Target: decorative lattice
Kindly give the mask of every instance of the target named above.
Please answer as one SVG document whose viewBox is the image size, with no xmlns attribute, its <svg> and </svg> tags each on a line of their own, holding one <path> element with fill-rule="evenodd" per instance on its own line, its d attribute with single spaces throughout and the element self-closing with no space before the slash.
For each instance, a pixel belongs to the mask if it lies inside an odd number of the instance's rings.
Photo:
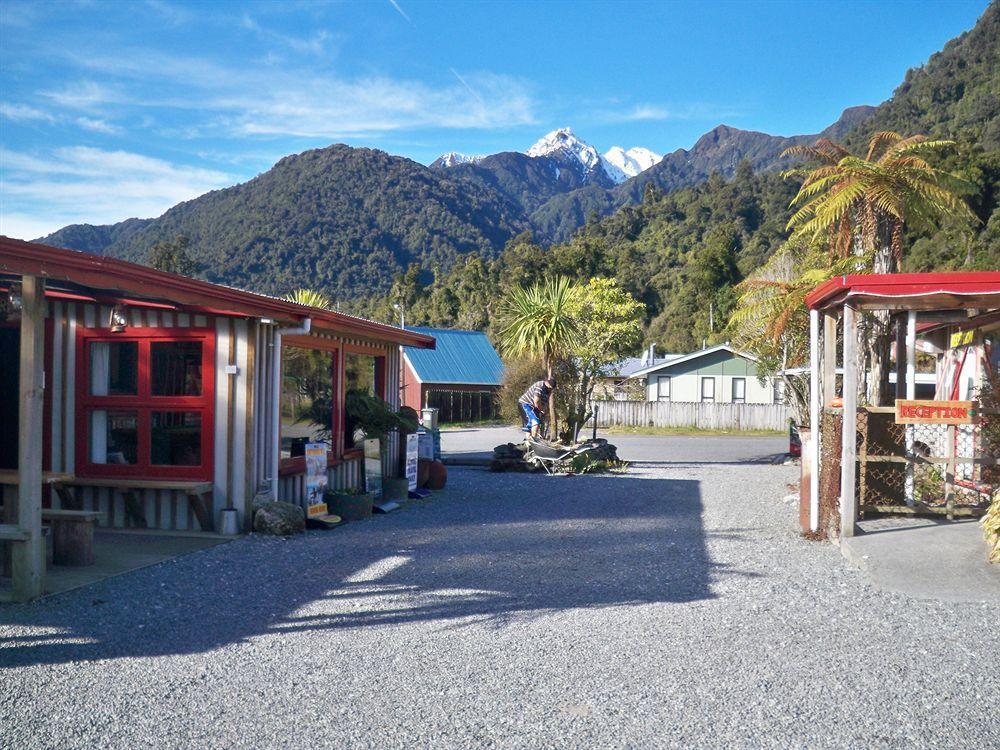
<svg viewBox="0 0 1000 750">
<path fill-rule="evenodd" d="M 951 480 L 951 507 L 984 507 L 995 487 L 984 479 L 981 463 L 977 462 L 984 454 L 979 426 L 931 424 L 901 425 L 896 423 L 891 409 L 868 410 L 859 411 L 857 438 L 859 505 L 864 506 L 902 506 L 910 496 L 914 503 L 933 508 L 948 505 L 949 461 L 953 469 Z"/>
</svg>

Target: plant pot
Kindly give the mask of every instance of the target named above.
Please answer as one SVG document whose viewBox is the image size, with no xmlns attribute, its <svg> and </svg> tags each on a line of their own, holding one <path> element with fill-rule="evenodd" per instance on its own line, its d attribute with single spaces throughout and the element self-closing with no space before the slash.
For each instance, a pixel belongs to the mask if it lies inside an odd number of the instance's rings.
<svg viewBox="0 0 1000 750">
<path fill-rule="evenodd" d="M 434 461 L 430 464 L 429 471 L 429 476 L 427 484 L 428 489 L 436 491 L 444 488 L 447 480 L 447 469 L 443 463 L 439 461 Z"/>
<path fill-rule="evenodd" d="M 430 476 L 430 465 L 433 463 L 431 459 L 422 458 L 418 459 L 417 485 L 420 489 L 426 487 Z"/>
<path fill-rule="evenodd" d="M 383 478 L 382 483 L 382 499 L 388 501 L 404 501 L 408 499 L 408 480 L 405 478 Z"/>
<path fill-rule="evenodd" d="M 325 496 L 330 512 L 341 517 L 344 522 L 364 520 L 371 517 L 375 498 L 374 493 L 352 494 L 333 492 Z"/>
</svg>

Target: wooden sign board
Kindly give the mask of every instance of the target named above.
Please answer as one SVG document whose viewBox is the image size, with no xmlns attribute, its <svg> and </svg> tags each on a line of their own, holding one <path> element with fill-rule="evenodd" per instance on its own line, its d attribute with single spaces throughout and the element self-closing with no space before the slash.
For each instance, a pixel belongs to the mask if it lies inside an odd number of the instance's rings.
<svg viewBox="0 0 1000 750">
<path fill-rule="evenodd" d="M 895 404 L 895 423 L 900 424 L 971 424 L 975 422 L 974 402 L 970 401 L 946 400 L 908 400 L 896 399 Z"/>
</svg>

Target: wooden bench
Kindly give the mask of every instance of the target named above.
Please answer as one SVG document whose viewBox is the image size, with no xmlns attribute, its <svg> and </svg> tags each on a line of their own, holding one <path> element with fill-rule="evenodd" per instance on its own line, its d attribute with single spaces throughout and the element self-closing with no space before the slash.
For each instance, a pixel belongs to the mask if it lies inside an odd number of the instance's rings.
<svg viewBox="0 0 1000 750">
<path fill-rule="evenodd" d="M 144 504 L 135 492 L 148 489 L 179 491 L 187 495 L 202 531 L 214 531 L 213 496 L 214 486 L 212 482 L 194 481 L 149 480 L 122 478 L 82 478 L 78 477 L 64 483 L 68 485 L 90 487 L 107 487 L 117 489 L 124 497 L 126 514 L 134 526 L 141 528 L 148 528 Z M 59 494 L 64 507 L 80 508 L 80 503 L 64 488 Z"/>
</svg>

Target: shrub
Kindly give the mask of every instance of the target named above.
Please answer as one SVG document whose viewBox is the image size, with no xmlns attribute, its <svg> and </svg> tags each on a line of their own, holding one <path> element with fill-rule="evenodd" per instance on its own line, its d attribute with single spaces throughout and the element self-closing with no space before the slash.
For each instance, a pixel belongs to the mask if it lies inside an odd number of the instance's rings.
<svg viewBox="0 0 1000 750">
<path fill-rule="evenodd" d="M 523 424 L 523 413 L 518 404 L 518 400 L 531 384 L 545 377 L 545 371 L 539 359 L 527 357 L 507 361 L 501 387 L 498 395 L 499 403 L 499 412 L 502 419 L 511 424 Z"/>
<path fill-rule="evenodd" d="M 995 563 L 1000 563 L 1000 490 L 994 493 L 992 502 L 986 514 L 980 522 L 983 527 L 986 540 L 990 548 L 989 553 L 989 561 Z"/>
</svg>

